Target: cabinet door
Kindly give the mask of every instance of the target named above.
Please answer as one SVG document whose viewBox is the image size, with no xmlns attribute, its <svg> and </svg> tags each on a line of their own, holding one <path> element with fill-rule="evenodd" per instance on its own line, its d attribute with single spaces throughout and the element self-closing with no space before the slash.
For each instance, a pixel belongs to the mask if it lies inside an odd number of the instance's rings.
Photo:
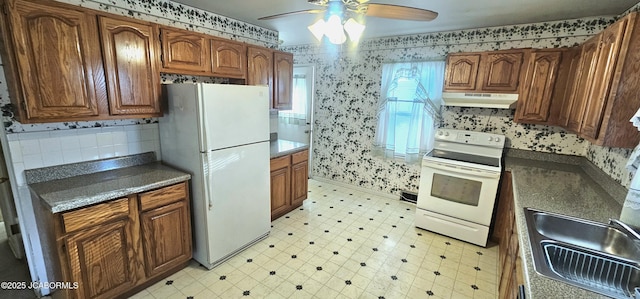
<svg viewBox="0 0 640 299">
<path fill-rule="evenodd" d="M 137 280 L 130 266 L 136 264 L 133 248 L 134 239 L 131 233 L 131 221 L 125 218 L 107 224 L 103 224 L 89 228 L 67 236 L 66 243 L 71 279 L 79 284 L 77 291 L 78 298 L 112 298 L 135 286 Z"/>
<path fill-rule="evenodd" d="M 445 75 L 444 91 L 455 90 L 472 91 L 476 89 L 476 85 L 481 53 L 473 54 L 463 53 L 465 54 L 449 54 L 447 58 L 447 63 Z"/>
<path fill-rule="evenodd" d="M 183 71 L 199 73 L 203 74 L 209 72 L 209 46 L 205 35 L 187 31 L 164 28 L 161 28 L 161 35 L 162 59 L 162 65 L 165 71 L 172 72 L 178 72 Z"/>
<path fill-rule="evenodd" d="M 217 39 L 211 39 L 211 51 L 212 71 L 216 76 L 244 79 L 246 75 L 247 64 L 246 60 L 247 50 L 244 44 L 235 42 Z"/>
<path fill-rule="evenodd" d="M 591 86 L 584 114 L 580 131 L 582 135 L 597 140 L 604 112 L 608 98 L 615 67 L 617 63 L 620 47 L 626 24 L 626 20 L 623 21 L 617 22 L 609 27 L 601 33 L 601 39 L 597 56 L 597 62 L 591 82 Z"/>
<path fill-rule="evenodd" d="M 304 161 L 292 165 L 292 206 L 299 206 L 302 204 L 303 200 L 307 198 L 308 188 L 308 161 Z"/>
<path fill-rule="evenodd" d="M 520 71 L 524 57 L 524 51 L 502 51 L 498 52 L 482 53 L 480 72 L 482 80 L 480 89 L 484 92 L 511 92 L 516 93 L 518 90 L 518 83 L 520 75 Z"/>
<path fill-rule="evenodd" d="M 557 76 L 558 66 L 560 62 L 562 53 L 561 51 L 534 51 L 529 58 L 529 62 L 526 68 L 526 74 L 525 79 L 518 103 L 515 119 L 516 122 L 526 122 L 543 123 L 548 120 L 555 83 Z"/>
<path fill-rule="evenodd" d="M 162 273 L 191 259 L 192 250 L 191 247 L 191 232 L 187 199 L 141 213 L 142 235 L 143 246 L 144 250 L 146 274 L 149 277 Z"/>
<path fill-rule="evenodd" d="M 288 110 L 292 109 L 292 103 L 293 71 L 293 54 L 282 52 L 274 52 L 274 91 L 273 108 L 281 110 Z"/>
<path fill-rule="evenodd" d="M 563 101 L 560 110 L 558 118 L 558 123 L 560 126 L 567 127 L 569 120 L 574 98 L 572 95 L 574 85 L 578 77 L 578 72 L 581 60 L 582 48 L 578 47 L 564 53 L 562 61 L 569 60 L 563 63 L 565 70 L 561 64 L 560 72 L 566 72 L 566 87 L 564 88 L 564 92 L 562 96 Z"/>
<path fill-rule="evenodd" d="M 583 117 L 591 85 L 594 77 L 593 76 L 597 62 L 598 52 L 601 34 L 588 39 L 582 46 L 582 49 L 580 65 L 578 69 L 577 75 L 572 92 L 571 101 L 572 103 L 566 128 L 574 132 L 580 132 Z"/>
<path fill-rule="evenodd" d="M 248 59 L 247 85 L 265 85 L 269 87 L 270 93 L 270 101 L 273 102 L 273 51 L 265 48 L 247 47 L 247 53 Z"/>
<path fill-rule="evenodd" d="M 291 182 L 290 160 L 290 156 L 287 156 L 279 158 L 275 158 L 271 160 L 270 165 L 271 171 L 270 175 L 271 183 L 271 219 L 273 220 L 279 217 L 288 211 L 291 204 L 290 182 Z"/>
<path fill-rule="evenodd" d="M 111 115 L 160 115 L 160 80 L 157 62 L 157 40 L 156 27 L 148 23 L 131 22 L 127 20 L 104 17 L 100 17 L 99 20 L 105 66 L 109 95 L 109 110 Z"/>
<path fill-rule="evenodd" d="M 98 101 L 106 101 L 106 93 L 99 42 L 95 37 L 97 33 L 97 25 L 94 15 L 84 11 L 47 5 L 26 1 L 7 1 L 10 32 L 15 49 L 16 78 L 20 82 L 23 102 L 23 107 L 19 107 L 20 118 L 22 122 L 41 122 L 99 115 Z M 6 60 L 5 65 L 10 63 Z"/>
</svg>

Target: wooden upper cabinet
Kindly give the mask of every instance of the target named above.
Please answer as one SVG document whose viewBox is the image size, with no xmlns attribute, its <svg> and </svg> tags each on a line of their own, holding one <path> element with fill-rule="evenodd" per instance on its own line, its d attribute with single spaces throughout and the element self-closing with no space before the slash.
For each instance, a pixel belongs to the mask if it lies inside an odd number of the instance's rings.
<svg viewBox="0 0 640 299">
<path fill-rule="evenodd" d="M 274 91 L 273 108 L 281 110 L 288 110 L 292 109 L 292 103 L 293 71 L 293 54 L 278 51 L 274 53 Z"/>
<path fill-rule="evenodd" d="M 208 44 L 208 40 L 206 35 L 196 33 L 189 31 L 162 27 L 161 32 L 162 63 L 163 71 L 171 73 L 182 73 L 187 72 L 201 75 L 210 72 L 210 48 Z"/>
<path fill-rule="evenodd" d="M 508 51 L 501 51 L 482 53 L 480 71 L 481 84 L 480 89 L 489 92 L 496 92 L 517 93 L 521 67 L 524 59 L 525 53 L 523 50 L 512 50 Z"/>
<path fill-rule="evenodd" d="M 566 128 L 574 132 L 579 132 L 582 124 L 582 120 L 591 84 L 593 80 L 593 75 L 597 62 L 597 58 L 600 40 L 600 34 L 591 38 L 582 44 L 582 51 L 580 55 L 580 63 L 572 91 L 572 95 L 570 100 L 572 104 L 569 113 L 569 117 Z"/>
<path fill-rule="evenodd" d="M 563 84 L 562 94 L 560 96 L 562 100 L 560 105 L 558 118 L 555 124 L 566 127 L 568 124 L 573 103 L 573 99 L 572 95 L 573 89 L 580 65 L 581 60 L 582 48 L 580 47 L 575 47 L 563 53 L 562 62 L 560 67 L 558 79 L 562 81 L 557 84 Z"/>
<path fill-rule="evenodd" d="M 100 16 L 99 20 L 108 90 L 109 94 L 109 110 L 112 115 L 160 115 L 160 75 L 158 67 L 157 26 L 144 22 L 134 22 L 130 19 L 104 17 Z"/>
<path fill-rule="evenodd" d="M 244 44 L 227 40 L 219 39 L 211 39 L 211 66 L 213 74 L 217 76 L 232 78 L 243 79 L 246 77 L 247 63 L 247 48 Z"/>
<path fill-rule="evenodd" d="M 25 1 L 6 1 L 7 9 L 2 25 L 4 44 L 2 55 L 12 100 L 18 107 L 18 119 L 23 123 L 84 118 L 98 115 L 98 101 L 106 101 L 106 94 L 99 41 L 94 37 L 98 34 L 95 15 L 80 8 L 74 9 L 64 6 L 60 7 Z"/>
<path fill-rule="evenodd" d="M 518 93 L 519 89 L 518 86 L 521 75 L 521 68 L 528 49 L 471 53 L 453 53 L 448 55 L 445 73 L 445 78 L 444 91 L 459 92 L 502 93 Z"/>
<path fill-rule="evenodd" d="M 450 54 L 447 58 L 447 65 L 445 73 L 445 81 L 444 90 L 453 90 L 472 91 L 476 89 L 476 84 L 481 54 L 462 53 L 460 54 Z"/>
<path fill-rule="evenodd" d="M 270 90 L 270 101 L 273 101 L 273 50 L 265 48 L 248 46 L 247 50 L 248 64 L 247 81 L 247 85 L 267 85 Z"/>
<path fill-rule="evenodd" d="M 640 98 L 637 93 L 640 88 L 640 53 L 640 22 L 638 18 L 638 12 L 634 12 L 621 19 L 601 33 L 602 40 L 598 64 L 594 75 L 603 77 L 593 79 L 597 81 L 603 81 L 594 86 L 591 100 L 597 101 L 595 105 L 602 107 L 601 112 L 591 108 L 591 103 L 585 115 L 585 119 L 583 136 L 588 140 L 597 145 L 612 147 L 634 148 L 640 141 L 640 133 L 629 121 L 640 106 Z"/>
<path fill-rule="evenodd" d="M 531 53 L 524 71 L 526 71 L 525 77 L 518 102 L 515 117 L 515 122 L 545 123 L 549 120 L 551 104 L 559 66 L 562 56 L 562 50 L 536 50 Z"/>
<path fill-rule="evenodd" d="M 590 81 L 590 90 L 588 95 L 584 114 L 580 131 L 583 136 L 594 139 L 597 139 L 608 99 L 612 80 L 617 62 L 627 19 L 623 19 L 609 27 L 600 34 L 601 36 L 597 56 L 593 59 L 597 61 L 593 75 L 594 80 Z"/>
</svg>

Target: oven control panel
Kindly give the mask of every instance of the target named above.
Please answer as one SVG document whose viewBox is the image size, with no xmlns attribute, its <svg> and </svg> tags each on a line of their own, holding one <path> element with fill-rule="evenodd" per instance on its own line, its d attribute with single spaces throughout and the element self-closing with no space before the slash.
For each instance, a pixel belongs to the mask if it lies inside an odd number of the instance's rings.
<svg viewBox="0 0 640 299">
<path fill-rule="evenodd" d="M 505 139 L 504 135 L 470 131 L 449 129 L 437 129 L 435 136 L 435 141 L 457 143 L 466 144 L 489 147 L 502 148 L 504 147 Z"/>
</svg>

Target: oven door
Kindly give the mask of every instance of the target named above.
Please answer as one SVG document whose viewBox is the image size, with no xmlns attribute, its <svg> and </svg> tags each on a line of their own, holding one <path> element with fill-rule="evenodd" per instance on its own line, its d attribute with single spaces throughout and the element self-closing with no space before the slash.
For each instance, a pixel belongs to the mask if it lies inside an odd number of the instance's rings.
<svg viewBox="0 0 640 299">
<path fill-rule="evenodd" d="M 490 226 L 500 175 L 500 171 L 492 171 L 423 160 L 417 205 L 418 208 L 483 225 Z"/>
</svg>

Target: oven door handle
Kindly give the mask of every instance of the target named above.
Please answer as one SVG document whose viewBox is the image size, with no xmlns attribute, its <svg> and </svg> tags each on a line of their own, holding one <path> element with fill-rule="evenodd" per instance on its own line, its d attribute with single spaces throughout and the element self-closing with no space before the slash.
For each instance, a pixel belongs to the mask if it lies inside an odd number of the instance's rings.
<svg viewBox="0 0 640 299">
<path fill-rule="evenodd" d="M 451 165 L 447 165 L 436 163 L 430 162 L 432 163 L 427 163 L 423 164 L 423 167 L 426 167 L 440 170 L 468 175 L 479 177 L 494 178 L 500 178 L 500 172 L 489 172 L 485 171 L 466 167 Z"/>
</svg>

